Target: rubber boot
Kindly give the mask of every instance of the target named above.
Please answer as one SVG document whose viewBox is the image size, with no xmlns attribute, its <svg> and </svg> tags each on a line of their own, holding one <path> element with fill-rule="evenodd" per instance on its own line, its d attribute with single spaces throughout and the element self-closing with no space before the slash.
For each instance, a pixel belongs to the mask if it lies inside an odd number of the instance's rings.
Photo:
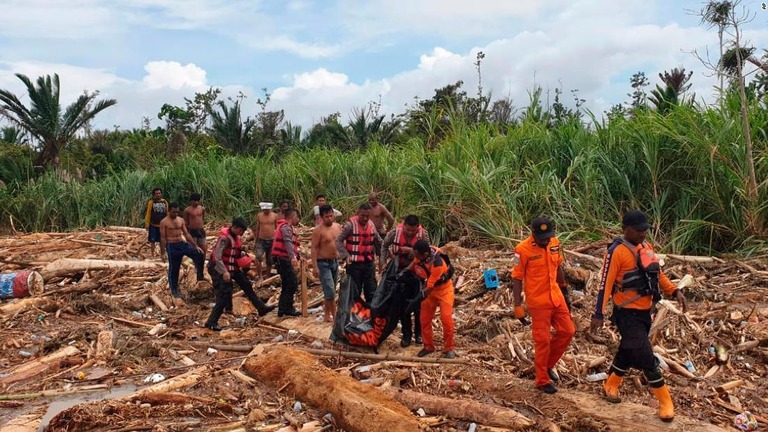
<svg viewBox="0 0 768 432">
<path fill-rule="evenodd" d="M 611 373 L 604 384 L 603 388 L 606 398 L 609 402 L 616 403 L 622 402 L 619 396 L 619 388 L 624 378 L 614 373 Z"/>
<path fill-rule="evenodd" d="M 657 388 L 651 388 L 651 392 L 652 392 L 659 402 L 659 411 L 658 415 L 661 420 L 667 422 L 671 422 L 674 417 L 674 409 L 673 402 L 670 395 L 667 385 Z"/>
</svg>

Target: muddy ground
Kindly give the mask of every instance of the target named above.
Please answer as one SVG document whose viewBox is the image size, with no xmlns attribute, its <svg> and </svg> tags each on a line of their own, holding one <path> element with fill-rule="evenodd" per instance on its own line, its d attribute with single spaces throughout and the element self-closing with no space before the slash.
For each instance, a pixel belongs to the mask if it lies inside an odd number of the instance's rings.
<svg viewBox="0 0 768 432">
<path fill-rule="evenodd" d="M 233 315 L 224 315 L 219 323 L 227 329 L 219 334 L 202 328 L 214 301 L 209 283 L 196 283 L 191 263 L 185 263 L 181 286 L 191 301 L 173 306 L 167 288 L 166 271 L 160 261 L 149 258 L 143 231 L 108 229 L 86 232 L 21 234 L 0 239 L 0 271 L 5 273 L 31 269 L 47 275 L 42 296 L 0 302 L 0 426 L 0 430 L 120 430 L 217 430 L 306 431 L 339 430 L 336 419 L 283 388 L 247 376 L 240 367 L 254 346 L 285 345 L 300 348 L 349 350 L 329 342 L 330 329 L 317 306 L 322 291 L 310 274 L 308 281 L 309 317 L 279 320 L 274 312 L 261 319 L 239 296 Z M 596 296 L 598 267 L 606 243 L 566 245 L 577 335 L 557 369 L 562 379 L 559 394 L 547 397 L 534 390 L 530 329 L 511 317 L 512 302 L 508 275 L 510 251 L 461 247 L 458 243 L 445 247 L 457 268 L 456 345 L 464 364 L 433 364 L 408 361 L 421 347 L 400 348 L 398 329 L 379 351 L 399 359 L 395 361 L 318 356 L 317 361 L 340 374 L 377 386 L 391 386 L 454 399 L 468 399 L 514 409 L 537 423 L 530 430 L 715 430 L 732 428 L 735 415 L 747 409 L 765 423 L 768 411 L 768 258 L 764 255 L 744 260 L 667 256 L 664 268 L 674 281 L 688 284 L 689 312 L 682 316 L 673 302 L 660 304 L 653 340 L 658 354 L 670 363 L 666 375 L 680 419 L 670 426 L 661 424 L 654 416 L 655 401 L 636 372 L 622 385 L 623 405 L 607 405 L 600 399 L 601 383 L 586 381 L 588 375 L 606 370 L 619 339 L 610 327 L 595 335 L 586 332 Z M 154 267 L 52 271 L 51 263 L 66 258 L 156 263 Z M 426 412 L 420 419 L 434 431 L 469 430 L 471 421 Z M 191 377 L 188 385 L 165 392 L 163 398 L 137 394 L 155 374 L 162 374 L 164 382 Z M 261 298 L 276 304 L 280 283 L 273 278 L 256 289 Z M 482 270 L 495 267 L 500 273 L 501 289 L 488 291 L 483 287 Z M 720 346 L 720 358 L 709 354 L 710 345 Z M 505 430 L 486 427 L 479 421 L 476 430 Z M 435 320 L 439 347 L 441 327 Z M 151 294 L 169 309 L 163 311 Z M 687 360 L 693 372 L 684 373 Z M 48 362 L 57 352 L 65 355 Z"/>
</svg>

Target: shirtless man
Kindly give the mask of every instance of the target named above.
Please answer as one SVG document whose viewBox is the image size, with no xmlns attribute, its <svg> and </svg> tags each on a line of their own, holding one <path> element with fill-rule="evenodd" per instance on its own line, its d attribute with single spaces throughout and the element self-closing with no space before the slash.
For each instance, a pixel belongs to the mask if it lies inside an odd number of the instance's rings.
<svg viewBox="0 0 768 432">
<path fill-rule="evenodd" d="M 323 218 L 319 211 L 320 207 L 327 204 L 327 200 L 324 194 L 318 194 L 316 197 L 316 204 L 313 209 L 313 212 L 315 216 L 315 226 L 323 225 Z M 333 212 L 336 218 L 342 216 L 341 212 L 333 208 Z"/>
<path fill-rule="evenodd" d="M 335 217 L 333 208 L 329 205 L 321 205 L 319 209 L 319 213 L 322 218 L 322 224 L 315 227 L 311 240 L 311 254 L 315 270 L 320 279 L 324 295 L 324 321 L 332 323 L 336 313 L 334 300 L 335 296 L 336 286 L 338 282 L 338 271 L 339 267 L 338 260 L 339 255 L 336 246 L 335 241 L 341 231 L 341 226 L 334 222 Z"/>
<path fill-rule="evenodd" d="M 183 218 L 179 217 L 179 205 L 172 202 L 169 206 L 169 214 L 160 223 L 160 248 L 166 250 L 169 264 L 168 278 L 172 299 L 177 298 L 182 298 L 178 285 L 179 277 L 179 270 L 183 257 L 187 256 L 193 259 L 196 270 L 198 281 L 204 281 L 203 269 L 205 257 L 200 247 L 195 245 L 195 240 L 190 234 L 187 229 Z"/>
<path fill-rule="evenodd" d="M 385 237 L 388 231 L 394 227 L 395 220 L 390 212 L 383 204 L 379 203 L 379 195 L 375 191 L 368 194 L 368 202 L 372 209 L 370 218 L 381 238 Z M 381 264 L 379 259 L 376 260 L 380 272 L 382 269 Z M 387 219 L 387 228 L 384 227 L 384 220 Z M 377 248 L 374 252 L 379 256 L 380 252 Z"/>
<path fill-rule="evenodd" d="M 272 211 L 273 204 L 268 202 L 261 202 L 259 205 L 262 211 L 256 215 L 256 223 L 251 230 L 256 234 L 255 238 L 256 244 L 255 250 L 256 260 L 256 271 L 260 278 L 262 278 L 262 258 L 266 257 L 267 273 L 271 272 L 273 264 L 271 251 L 278 219 L 278 215 Z"/>
<path fill-rule="evenodd" d="M 184 220 L 190 234 L 195 240 L 195 244 L 200 247 L 200 248 L 205 256 L 206 250 L 206 234 L 204 228 L 204 218 L 206 209 L 200 204 L 201 196 L 199 193 L 193 193 L 190 197 L 190 205 L 185 208 L 183 215 Z"/>
</svg>

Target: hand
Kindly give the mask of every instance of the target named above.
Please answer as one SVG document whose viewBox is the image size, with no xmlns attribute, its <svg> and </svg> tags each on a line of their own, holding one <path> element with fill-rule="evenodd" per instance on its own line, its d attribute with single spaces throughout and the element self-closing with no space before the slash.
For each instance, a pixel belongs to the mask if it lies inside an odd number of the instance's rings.
<svg viewBox="0 0 768 432">
<path fill-rule="evenodd" d="M 676 295 L 676 299 L 679 304 L 681 307 L 683 313 L 687 313 L 687 302 L 683 293 L 682 290 L 678 290 Z"/>
<path fill-rule="evenodd" d="M 295 268 L 297 268 L 299 264 L 299 262 L 296 258 L 292 258 L 294 259 L 291 259 L 291 265 Z"/>
<path fill-rule="evenodd" d="M 412 254 L 413 250 L 411 247 L 406 246 L 402 246 L 401 248 L 400 246 L 400 252 L 410 254 Z"/>
<path fill-rule="evenodd" d="M 345 262 L 346 264 L 350 264 L 352 263 L 352 259 L 351 256 L 347 256 L 346 260 L 345 258 Z"/>
<path fill-rule="evenodd" d="M 223 274 L 223 278 L 224 282 L 230 282 L 231 280 L 231 275 L 228 271 Z"/>
<path fill-rule="evenodd" d="M 514 315 L 516 319 L 520 319 L 524 318 L 527 314 L 525 308 L 521 305 L 517 305 L 515 306 L 514 307 Z"/>
<path fill-rule="evenodd" d="M 599 318 L 593 317 L 590 324 L 590 331 L 594 333 L 598 329 L 602 328 L 603 324 L 603 319 Z"/>
<path fill-rule="evenodd" d="M 202 248 L 198 246 L 196 246 L 196 248 L 197 252 L 201 254 L 202 255 L 204 255 L 204 252 Z"/>
</svg>

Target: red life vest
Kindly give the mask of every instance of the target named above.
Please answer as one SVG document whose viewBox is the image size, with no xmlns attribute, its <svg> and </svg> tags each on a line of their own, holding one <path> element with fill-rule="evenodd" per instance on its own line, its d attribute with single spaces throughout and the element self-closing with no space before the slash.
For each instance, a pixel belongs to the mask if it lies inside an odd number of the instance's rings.
<svg viewBox="0 0 768 432">
<path fill-rule="evenodd" d="M 287 220 L 283 219 L 279 219 L 277 222 L 277 226 L 274 239 L 272 246 L 271 252 L 272 256 L 285 259 L 289 259 L 288 251 L 285 246 L 285 241 L 283 237 L 282 228 L 284 225 L 288 224 Z M 291 231 L 293 235 L 294 250 L 297 251 L 296 247 L 298 246 L 298 237 L 295 232 L 291 225 Z"/>
<path fill-rule="evenodd" d="M 409 240 L 406 238 L 402 223 L 397 225 L 395 235 L 395 240 L 394 244 L 390 246 L 390 252 L 394 255 L 398 255 L 398 263 L 400 267 L 405 267 L 409 262 L 410 253 L 400 253 L 401 248 L 405 246 L 412 248 L 418 240 L 424 239 L 424 228 L 420 225 L 418 226 L 417 233 Z"/>
<path fill-rule="evenodd" d="M 375 258 L 374 251 L 374 237 L 375 227 L 372 221 L 369 220 L 365 228 L 361 230 L 357 215 L 349 219 L 352 224 L 353 232 L 345 241 L 345 247 L 350 256 L 351 262 L 373 262 Z"/>
<path fill-rule="evenodd" d="M 238 260 L 243 256 L 242 241 L 240 236 L 235 237 L 231 236 L 229 227 L 223 227 L 220 232 L 217 240 L 217 244 L 222 238 L 228 238 L 230 243 L 230 247 L 226 248 L 222 251 L 222 262 L 226 267 L 228 272 L 240 270 L 240 266 L 238 264 Z M 214 255 L 215 247 L 209 258 L 212 263 L 217 264 Z"/>
</svg>

